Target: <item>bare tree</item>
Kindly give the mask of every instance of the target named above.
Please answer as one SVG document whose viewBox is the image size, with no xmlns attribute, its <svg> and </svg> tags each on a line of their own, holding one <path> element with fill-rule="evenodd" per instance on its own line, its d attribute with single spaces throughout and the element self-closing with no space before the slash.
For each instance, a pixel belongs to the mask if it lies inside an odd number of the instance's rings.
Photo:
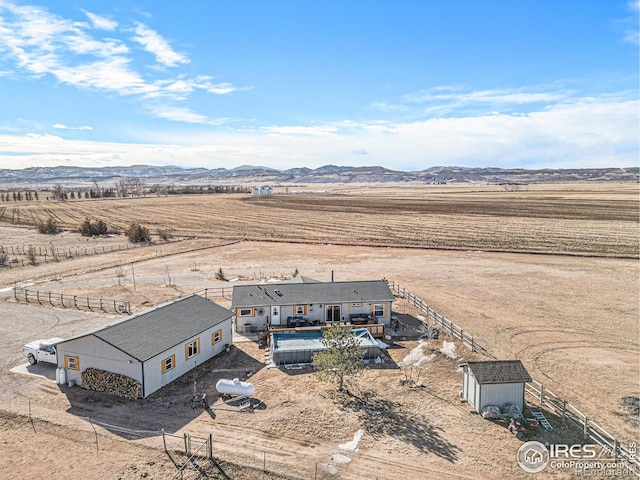
<svg viewBox="0 0 640 480">
<path fill-rule="evenodd" d="M 52 195 L 53 199 L 58 200 L 65 200 L 66 198 L 66 193 L 64 187 L 60 184 L 56 184 L 53 189 L 52 191 Z"/>
</svg>

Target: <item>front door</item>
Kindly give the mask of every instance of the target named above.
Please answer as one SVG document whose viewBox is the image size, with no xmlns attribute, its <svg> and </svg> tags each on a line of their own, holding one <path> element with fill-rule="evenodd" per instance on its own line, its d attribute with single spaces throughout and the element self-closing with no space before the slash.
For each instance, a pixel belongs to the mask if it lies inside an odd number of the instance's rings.
<svg viewBox="0 0 640 480">
<path fill-rule="evenodd" d="M 339 322 L 341 319 L 341 309 L 340 305 L 327 305 L 326 308 L 326 322 L 328 323 L 335 322 Z"/>
<path fill-rule="evenodd" d="M 274 325 L 280 325 L 280 311 L 278 306 L 273 306 L 271 312 L 271 324 Z"/>
</svg>

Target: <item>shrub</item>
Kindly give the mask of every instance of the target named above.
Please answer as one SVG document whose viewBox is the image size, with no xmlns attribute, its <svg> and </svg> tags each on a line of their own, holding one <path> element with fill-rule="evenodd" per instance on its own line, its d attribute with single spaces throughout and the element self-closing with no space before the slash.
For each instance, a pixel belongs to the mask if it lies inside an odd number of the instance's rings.
<svg viewBox="0 0 640 480">
<path fill-rule="evenodd" d="M 46 222 L 38 222 L 36 225 L 38 232 L 42 234 L 55 234 L 59 232 L 56 221 L 53 217 L 49 217 Z"/>
<path fill-rule="evenodd" d="M 26 255 L 31 265 L 36 265 L 36 251 L 34 246 L 30 245 L 26 253 Z"/>
<path fill-rule="evenodd" d="M 83 236 L 94 236 L 103 235 L 107 233 L 108 229 L 106 224 L 103 220 L 98 220 L 93 224 L 87 217 L 81 225 L 79 230 Z"/>
<path fill-rule="evenodd" d="M 218 271 L 216 272 L 215 277 L 217 280 L 224 281 L 228 281 L 221 267 L 220 267 Z"/>
<path fill-rule="evenodd" d="M 149 230 L 145 227 L 137 223 L 132 223 L 129 227 L 125 232 L 125 236 L 126 235 L 130 242 L 135 243 L 150 242 L 150 235 Z"/>
</svg>

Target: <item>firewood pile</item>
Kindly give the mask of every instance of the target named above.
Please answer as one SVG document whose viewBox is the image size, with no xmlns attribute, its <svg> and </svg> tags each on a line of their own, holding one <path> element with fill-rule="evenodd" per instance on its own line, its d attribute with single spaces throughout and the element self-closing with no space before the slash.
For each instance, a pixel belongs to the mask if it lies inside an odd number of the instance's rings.
<svg viewBox="0 0 640 480">
<path fill-rule="evenodd" d="M 126 376 L 93 368 L 89 368 L 81 373 L 82 382 L 81 386 L 86 389 L 113 394 L 127 398 L 136 399 L 141 397 L 141 385 L 138 381 Z"/>
</svg>

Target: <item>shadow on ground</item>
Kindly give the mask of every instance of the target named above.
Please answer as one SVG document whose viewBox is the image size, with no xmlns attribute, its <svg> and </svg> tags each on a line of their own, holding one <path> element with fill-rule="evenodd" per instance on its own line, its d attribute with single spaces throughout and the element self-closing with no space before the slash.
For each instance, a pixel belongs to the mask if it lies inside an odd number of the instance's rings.
<svg viewBox="0 0 640 480">
<path fill-rule="evenodd" d="M 341 405 L 344 410 L 355 412 L 366 432 L 375 438 L 382 436 L 388 436 L 412 445 L 421 452 L 434 454 L 453 463 L 458 460 L 459 448 L 450 442 L 440 434 L 441 428 L 433 425 L 420 413 L 403 411 L 402 404 L 376 396 L 375 392 L 365 391 L 358 395 L 345 393 L 340 396 Z"/>
<path fill-rule="evenodd" d="M 238 348 L 232 347 L 229 352 L 224 352 L 198 366 L 145 399 L 128 399 L 109 394 L 87 390 L 77 387 L 59 386 L 71 405 L 67 412 L 91 422 L 119 436 L 129 439 L 141 438 L 159 435 L 163 429 L 167 432 L 176 432 L 206 411 L 212 420 L 215 420 L 215 403 L 220 397 L 215 387 L 217 380 L 225 378 L 237 378 L 245 380 L 266 366 Z M 202 401 L 204 395 L 207 401 Z"/>
</svg>

